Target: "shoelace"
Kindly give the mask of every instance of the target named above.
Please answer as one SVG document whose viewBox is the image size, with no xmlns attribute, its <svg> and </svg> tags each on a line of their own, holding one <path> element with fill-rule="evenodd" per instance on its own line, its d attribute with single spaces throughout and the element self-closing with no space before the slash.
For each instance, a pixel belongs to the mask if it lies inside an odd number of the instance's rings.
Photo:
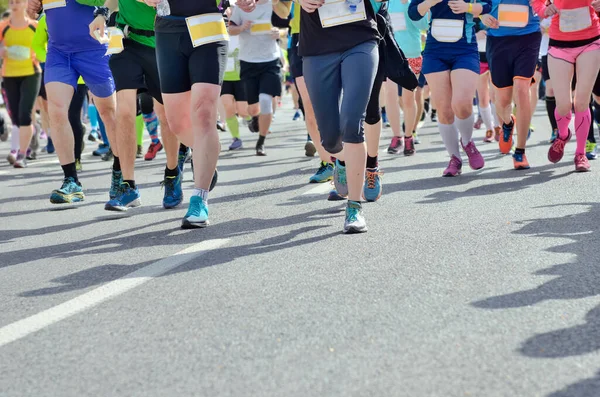
<svg viewBox="0 0 600 397">
<path fill-rule="evenodd" d="M 350 222 L 356 222 L 359 211 L 358 209 L 350 207 L 348 207 L 347 212 L 347 220 Z"/>
<path fill-rule="evenodd" d="M 161 183 L 161 190 L 163 187 L 166 191 L 168 196 L 170 196 L 173 194 L 174 190 L 176 177 L 171 177 L 167 176 Z"/>
<path fill-rule="evenodd" d="M 559 137 L 558 136 L 553 145 L 553 149 L 555 152 L 559 152 L 564 150 L 565 144 L 566 146 L 567 141 L 562 139 Z"/>
<path fill-rule="evenodd" d="M 475 146 L 471 141 L 465 148 L 465 151 L 470 154 L 477 154 L 478 152 L 477 148 Z"/>
<path fill-rule="evenodd" d="M 366 173 L 367 183 L 367 187 L 370 189 L 374 189 L 375 187 L 376 176 L 382 176 L 384 172 L 380 171 L 376 171 L 372 172 L 371 171 L 367 171 Z"/>
</svg>

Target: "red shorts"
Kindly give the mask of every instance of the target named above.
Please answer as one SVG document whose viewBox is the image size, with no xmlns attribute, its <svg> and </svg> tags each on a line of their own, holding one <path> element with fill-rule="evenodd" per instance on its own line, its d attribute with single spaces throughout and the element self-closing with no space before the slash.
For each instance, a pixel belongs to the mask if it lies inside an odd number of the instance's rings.
<svg viewBox="0 0 600 397">
<path fill-rule="evenodd" d="M 487 63 L 480 62 L 480 75 L 482 75 L 488 72 L 489 72 L 489 64 Z"/>
<path fill-rule="evenodd" d="M 408 58 L 408 62 L 410 67 L 413 72 L 417 77 L 420 75 L 422 68 L 423 61 L 422 57 L 417 57 L 419 58 Z"/>
</svg>

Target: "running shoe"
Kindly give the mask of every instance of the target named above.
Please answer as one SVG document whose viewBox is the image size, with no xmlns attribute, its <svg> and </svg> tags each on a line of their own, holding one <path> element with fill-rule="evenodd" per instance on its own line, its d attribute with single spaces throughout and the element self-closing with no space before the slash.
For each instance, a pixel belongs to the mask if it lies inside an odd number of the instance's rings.
<svg viewBox="0 0 600 397">
<path fill-rule="evenodd" d="M 530 127 L 528 130 L 527 140 L 528 142 L 531 137 L 532 133 L 534 130 L 534 129 Z"/>
<path fill-rule="evenodd" d="M 180 173 L 183 174 L 184 171 L 185 167 L 185 163 L 187 162 L 188 158 L 191 158 L 191 150 L 188 146 L 185 151 L 182 151 L 180 146 L 180 149 L 178 153 L 178 166 Z M 182 179 L 183 177 L 183 175 L 182 175 Z"/>
<path fill-rule="evenodd" d="M 347 197 L 342 196 L 338 194 L 338 192 L 334 189 L 335 190 L 331 190 L 328 196 L 328 201 L 338 201 L 347 200 Z"/>
<path fill-rule="evenodd" d="M 150 161 L 154 159 L 158 153 L 159 152 L 163 149 L 163 145 L 160 141 L 157 143 L 151 143 L 144 157 L 145 161 Z"/>
<path fill-rule="evenodd" d="M 499 142 L 500 140 L 502 129 L 501 127 L 497 126 L 498 127 L 494 127 L 494 138 L 496 142 Z"/>
<path fill-rule="evenodd" d="M 93 129 L 92 129 L 88 135 L 88 140 L 92 142 L 96 142 L 99 138 L 97 130 Z"/>
<path fill-rule="evenodd" d="M 239 138 L 234 138 L 229 148 L 230 151 L 242 149 L 243 147 L 243 143 L 241 139 Z"/>
<path fill-rule="evenodd" d="M 558 137 L 558 131 L 557 129 L 553 129 L 551 135 L 551 139 L 550 137 L 549 143 L 554 143 L 554 140 L 555 142 L 557 135 Z"/>
<path fill-rule="evenodd" d="M 474 123 L 474 129 L 479 130 L 481 127 L 483 123 L 483 118 L 482 120 L 481 116 L 478 116 L 475 122 Z"/>
<path fill-rule="evenodd" d="M 105 205 L 105 210 L 110 211 L 126 212 L 129 208 L 133 208 L 141 206 L 141 199 L 138 187 L 132 189 L 129 184 L 125 182 L 123 182 L 120 187 L 119 192 L 115 198 L 108 201 Z"/>
<path fill-rule="evenodd" d="M 82 166 L 81 161 L 80 159 L 76 159 L 75 163 L 76 167 L 76 171 L 82 171 Z"/>
<path fill-rule="evenodd" d="M 485 139 L 484 137 L 483 142 L 488 143 L 489 143 L 493 142 L 494 138 L 494 131 L 492 130 L 488 130 L 487 129 Z"/>
<path fill-rule="evenodd" d="M 415 152 L 414 139 L 413 137 L 405 137 L 404 140 L 405 141 L 404 154 L 406 156 L 410 156 L 414 155 Z"/>
<path fill-rule="evenodd" d="M 443 172 L 443 176 L 446 177 L 454 177 L 460 175 L 462 171 L 462 161 L 454 155 L 452 155 L 448 166 Z"/>
<path fill-rule="evenodd" d="M 203 228 L 209 225 L 208 212 L 208 206 L 200 196 L 191 196 L 188 210 L 182 222 L 181 229 L 186 229 Z"/>
<path fill-rule="evenodd" d="M 590 171 L 590 165 L 586 155 L 582 154 L 576 154 L 574 159 L 575 167 L 575 171 L 578 172 L 586 172 Z"/>
<path fill-rule="evenodd" d="M 468 157 L 469 165 L 473 170 L 477 170 L 482 169 L 485 165 L 485 161 L 483 157 L 476 147 L 475 143 L 471 140 L 466 146 L 462 145 L 462 140 L 461 144 L 464 150 Z"/>
<path fill-rule="evenodd" d="M 111 180 L 111 184 L 109 192 L 109 199 L 112 200 L 116 198 L 119 194 L 120 189 L 122 182 L 123 184 L 122 172 L 120 171 L 116 171 L 112 170 Z"/>
<path fill-rule="evenodd" d="M 362 207 L 361 203 L 352 201 L 348 201 L 346 209 L 345 219 L 343 231 L 344 234 L 351 234 L 367 232 L 368 229 L 366 223 L 365 219 L 362 213 Z"/>
<path fill-rule="evenodd" d="M 348 191 L 346 173 L 346 168 L 340 164 L 339 160 L 336 159 L 336 163 L 334 169 L 333 179 L 335 188 L 339 195 L 344 196 L 348 196 Z"/>
<path fill-rule="evenodd" d="M 437 111 L 436 109 L 432 109 L 431 112 L 431 121 L 433 122 L 437 122 Z"/>
<path fill-rule="evenodd" d="M 220 120 L 217 120 L 217 129 L 222 132 L 225 132 L 226 130 L 225 124 Z"/>
<path fill-rule="evenodd" d="M 39 136 L 39 138 L 43 140 L 47 140 L 48 138 L 47 133 L 43 130 L 41 130 Z M 1 130 L 0 132 L 1 134 Z"/>
<path fill-rule="evenodd" d="M 400 151 L 401 146 L 402 148 L 402 139 L 401 137 L 393 136 L 390 144 L 388 148 L 388 153 L 391 154 L 398 154 Z"/>
<path fill-rule="evenodd" d="M 163 208 L 168 209 L 172 209 L 178 206 L 182 203 L 183 199 L 183 193 L 182 186 L 181 173 L 176 176 L 165 176 L 162 185 L 164 187 Z"/>
<path fill-rule="evenodd" d="M 55 148 L 53 144 L 53 141 L 51 137 L 48 137 L 46 149 L 46 151 L 48 154 L 52 154 L 55 153 Z"/>
<path fill-rule="evenodd" d="M 110 149 L 109 145 L 104 143 L 101 143 L 95 151 L 92 152 L 93 156 L 102 156 L 107 153 Z"/>
<path fill-rule="evenodd" d="M 257 117 L 252 117 L 252 118 L 248 124 L 248 129 L 249 127 L 250 132 L 254 133 L 258 133 L 259 131 L 259 118 Z"/>
<path fill-rule="evenodd" d="M 426 113 L 425 110 L 424 110 L 421 115 L 420 121 L 424 121 L 426 117 Z"/>
<path fill-rule="evenodd" d="M 385 127 L 389 127 L 390 125 L 387 115 L 387 113 L 386 111 L 382 111 L 381 114 L 381 119 Z"/>
<path fill-rule="evenodd" d="M 514 169 L 517 170 L 523 170 L 530 169 L 530 165 L 529 164 L 526 156 L 525 153 L 514 153 L 513 155 L 513 159 Z"/>
<path fill-rule="evenodd" d="M 413 139 L 413 142 L 416 144 L 420 144 L 421 142 L 419 137 L 416 131 L 414 131 L 412 135 Z"/>
<path fill-rule="evenodd" d="M 569 142 L 572 136 L 570 129 L 569 130 L 566 139 L 562 139 L 559 134 L 553 143 L 550 147 L 548 153 L 548 160 L 553 163 L 557 163 L 563 158 L 565 145 Z"/>
<path fill-rule="evenodd" d="M 333 180 L 334 168 L 332 163 L 321 162 L 319 168 L 316 173 L 309 178 L 309 183 L 322 183 Z"/>
<path fill-rule="evenodd" d="M 62 204 L 83 201 L 85 198 L 82 188 L 81 184 L 75 182 L 74 178 L 69 177 L 64 179 L 61 188 L 53 191 L 50 198 L 50 202 L 54 204 Z"/>
<path fill-rule="evenodd" d="M 209 188 L 209 192 L 211 192 L 214 188 L 216 185 L 218 181 L 218 169 L 215 168 L 215 169 L 211 183 Z"/>
<path fill-rule="evenodd" d="M 136 158 L 137 159 L 142 158 L 144 157 L 143 150 L 143 146 L 141 145 L 137 145 Z"/>
<path fill-rule="evenodd" d="M 499 149 L 502 154 L 509 154 L 512 148 L 513 144 L 513 135 L 516 124 L 516 120 L 514 116 L 515 115 L 511 115 L 512 121 L 512 127 L 508 127 L 503 122 L 502 129 L 502 134 L 501 138 L 499 142 Z"/>
<path fill-rule="evenodd" d="M 381 174 L 379 167 L 375 168 L 367 168 L 365 175 L 365 183 L 363 187 L 363 196 L 367 202 L 375 202 L 381 197 L 382 193 L 382 187 Z"/>
<path fill-rule="evenodd" d="M 597 159 L 597 144 L 592 142 L 588 140 L 586 144 L 586 156 L 588 160 L 593 160 Z"/>
<path fill-rule="evenodd" d="M 27 159 L 24 157 L 18 156 L 13 165 L 14 168 L 26 168 L 27 166 Z"/>
<path fill-rule="evenodd" d="M 9 136 L 9 129 L 6 123 L 2 123 L 4 124 L 0 127 L 0 141 L 4 142 L 8 140 Z"/>
<path fill-rule="evenodd" d="M 295 112 L 295 113 L 292 120 L 295 121 L 299 120 L 301 118 L 301 114 L 300 110 L 297 109 Z"/>
<path fill-rule="evenodd" d="M 312 140 L 307 140 L 306 144 L 305 145 L 305 156 L 308 157 L 314 157 L 317 151 L 316 147 L 313 142 Z"/>
<path fill-rule="evenodd" d="M 6 158 L 10 165 L 14 165 L 15 161 L 17 160 L 17 156 L 18 154 L 17 150 L 11 150 Z"/>
<path fill-rule="evenodd" d="M 257 143 L 256 148 L 256 155 L 259 156 L 266 156 L 266 152 L 264 148 L 264 144 L 261 144 Z"/>
<path fill-rule="evenodd" d="M 101 159 L 104 161 L 112 161 L 114 157 L 114 156 L 111 149 L 109 147 L 109 149 L 106 153 L 102 155 Z"/>
</svg>

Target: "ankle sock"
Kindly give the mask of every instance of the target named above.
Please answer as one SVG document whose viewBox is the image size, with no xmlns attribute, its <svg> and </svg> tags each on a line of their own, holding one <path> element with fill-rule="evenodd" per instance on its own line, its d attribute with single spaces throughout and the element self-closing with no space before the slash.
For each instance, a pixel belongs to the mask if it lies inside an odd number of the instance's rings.
<svg viewBox="0 0 600 397">
<path fill-rule="evenodd" d="M 113 171 L 121 171 L 121 167 L 119 158 L 116 156 L 114 156 L 113 161 Z"/>
<path fill-rule="evenodd" d="M 366 164 L 366 168 L 373 169 L 374 169 L 378 167 L 378 156 L 373 157 L 369 156 L 367 156 Z"/>
<path fill-rule="evenodd" d="M 267 137 L 259 135 L 257 143 L 257 145 L 264 145 L 265 139 Z"/>
<path fill-rule="evenodd" d="M 135 189 L 136 187 L 135 181 L 133 180 L 123 180 L 123 183 L 127 183 L 129 185 L 131 189 Z"/>
<path fill-rule="evenodd" d="M 165 167 L 165 177 L 177 177 L 179 174 L 179 169 L 178 167 L 174 167 L 176 168 L 172 170 L 167 167 Z"/>
<path fill-rule="evenodd" d="M 65 165 L 60 166 L 63 170 L 64 176 L 65 178 L 72 177 L 75 181 L 76 183 L 80 182 L 78 180 L 75 162 Z"/>
</svg>

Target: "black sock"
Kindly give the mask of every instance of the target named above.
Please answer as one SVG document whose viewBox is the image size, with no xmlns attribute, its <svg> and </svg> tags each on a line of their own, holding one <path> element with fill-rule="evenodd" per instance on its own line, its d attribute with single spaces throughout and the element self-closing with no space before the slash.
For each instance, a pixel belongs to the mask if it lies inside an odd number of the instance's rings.
<svg viewBox="0 0 600 397">
<path fill-rule="evenodd" d="M 427 114 L 429 112 L 430 104 L 430 98 L 428 98 L 424 100 L 424 110 Z"/>
<path fill-rule="evenodd" d="M 257 145 L 264 145 L 265 139 L 267 137 L 259 135 L 257 143 Z"/>
<path fill-rule="evenodd" d="M 337 161 L 339 162 L 340 166 L 345 167 L 345 162 L 338 159 Z"/>
<path fill-rule="evenodd" d="M 384 105 L 381 109 L 381 113 L 384 114 L 386 113 L 386 108 Z"/>
<path fill-rule="evenodd" d="M 502 123 L 507 127 L 513 127 L 514 123 L 513 119 L 511 117 L 511 122 L 509 123 Z"/>
<path fill-rule="evenodd" d="M 123 180 L 123 183 L 127 183 L 129 185 L 131 189 L 135 189 L 136 187 L 135 181 L 133 180 Z"/>
<path fill-rule="evenodd" d="M 525 149 L 523 148 L 516 148 L 515 150 L 515 154 L 525 154 Z"/>
<path fill-rule="evenodd" d="M 369 169 L 377 168 L 378 166 L 378 156 L 373 157 L 369 156 L 367 156 L 366 164 L 366 168 L 371 168 Z"/>
<path fill-rule="evenodd" d="M 588 136 L 587 140 L 591 142 L 592 143 L 596 143 L 595 137 L 594 134 L 594 125 L 593 121 L 590 125 Z M 592 105 L 592 103 L 591 101 L 589 106 L 590 112 L 591 113 L 589 114 L 594 115 L 594 109 Z"/>
<path fill-rule="evenodd" d="M 74 182 L 78 183 L 78 178 L 76 169 L 76 165 L 74 162 L 69 164 L 60 166 L 63 168 L 64 177 L 67 178 L 71 177 L 76 181 Z"/>
<path fill-rule="evenodd" d="M 594 101 L 594 110 L 593 114 L 594 120 L 597 124 L 600 124 L 600 104 Z"/>
<path fill-rule="evenodd" d="M 165 167 L 165 177 L 177 177 L 179 174 L 179 168 L 177 167 L 174 168 L 176 169 L 171 170 L 167 167 Z"/>
<path fill-rule="evenodd" d="M 548 116 L 551 126 L 553 130 L 557 130 L 558 128 L 556 120 L 555 115 L 556 104 L 555 97 L 546 96 L 545 102 Z"/>
<path fill-rule="evenodd" d="M 119 158 L 116 156 L 114 156 L 113 161 L 113 171 L 121 171 L 121 167 Z"/>
<path fill-rule="evenodd" d="M 182 143 L 180 143 L 179 152 L 187 152 L 188 148 L 187 146 Z"/>
</svg>

